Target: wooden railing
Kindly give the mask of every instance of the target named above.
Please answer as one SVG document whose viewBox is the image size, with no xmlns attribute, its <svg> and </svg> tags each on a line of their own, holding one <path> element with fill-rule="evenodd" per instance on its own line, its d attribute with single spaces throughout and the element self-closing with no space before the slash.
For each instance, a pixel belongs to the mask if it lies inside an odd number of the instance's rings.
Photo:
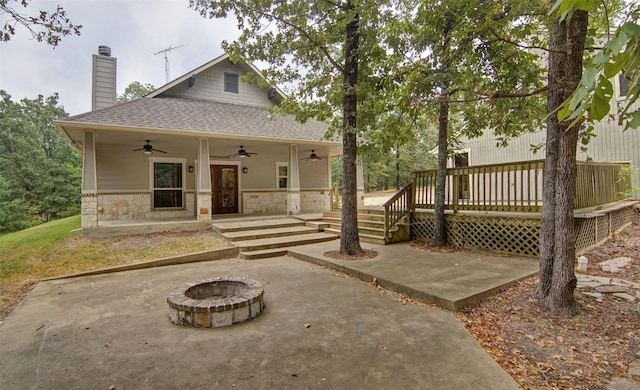
<svg viewBox="0 0 640 390">
<path fill-rule="evenodd" d="M 577 168 L 575 209 L 579 209 L 593 207 L 622 200 L 629 198 L 628 190 L 631 186 L 631 177 L 622 175 L 622 168 L 631 169 L 631 164 L 626 162 L 618 163 L 588 162 L 578 162 Z"/>
<path fill-rule="evenodd" d="M 383 204 L 384 208 L 385 225 L 384 227 L 385 239 L 386 239 L 391 228 L 403 218 L 409 214 L 409 212 L 413 210 L 413 188 L 412 183 L 409 183 Z"/>
<path fill-rule="evenodd" d="M 499 211 L 516 212 L 542 212 L 542 202 L 544 160 L 531 161 L 477 166 L 447 169 L 447 175 L 445 183 L 445 208 L 451 210 Z M 622 200 L 628 197 L 625 193 L 630 183 L 619 175 L 622 167 L 629 167 L 629 163 L 608 163 L 578 162 L 576 182 L 576 209 L 592 207 Z M 436 170 L 413 172 L 413 196 L 416 208 L 433 209 L 435 202 Z"/>
</svg>

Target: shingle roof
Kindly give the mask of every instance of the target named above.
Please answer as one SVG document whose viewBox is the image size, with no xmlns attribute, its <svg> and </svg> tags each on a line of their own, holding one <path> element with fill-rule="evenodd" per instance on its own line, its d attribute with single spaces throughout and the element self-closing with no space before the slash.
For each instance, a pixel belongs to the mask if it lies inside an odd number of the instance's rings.
<svg viewBox="0 0 640 390">
<path fill-rule="evenodd" d="M 328 125 L 311 119 L 302 125 L 292 116 L 273 115 L 271 119 L 267 110 L 262 108 L 179 97 L 160 96 L 152 98 L 140 98 L 129 102 L 74 116 L 59 122 L 64 125 L 76 124 L 85 126 L 96 125 L 146 129 L 179 131 L 217 135 L 227 135 L 310 141 L 323 141 Z"/>
</svg>

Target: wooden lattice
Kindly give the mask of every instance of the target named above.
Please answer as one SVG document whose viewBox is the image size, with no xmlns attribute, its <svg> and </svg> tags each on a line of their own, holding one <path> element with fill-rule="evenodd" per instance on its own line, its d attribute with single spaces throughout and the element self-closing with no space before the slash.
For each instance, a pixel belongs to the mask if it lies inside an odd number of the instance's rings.
<svg viewBox="0 0 640 390">
<path fill-rule="evenodd" d="M 611 222 L 611 231 L 616 232 L 620 230 L 625 227 L 632 222 L 634 214 L 633 208 L 630 207 L 614 211 L 610 214 Z"/>
<path fill-rule="evenodd" d="M 457 215 L 445 215 L 445 222 L 448 240 L 452 245 L 464 247 L 472 247 L 528 256 L 539 256 L 539 242 L 540 220 L 535 218 L 518 218 L 487 216 Z M 415 213 L 412 222 L 411 228 L 412 239 L 432 239 L 434 233 L 433 214 Z"/>
<path fill-rule="evenodd" d="M 445 219 L 445 226 L 448 240 L 453 246 L 472 247 L 527 256 L 539 257 L 539 238 L 541 223 L 540 218 L 531 217 L 483 216 L 459 214 L 446 214 Z M 576 219 L 576 238 L 575 247 L 578 254 L 604 242 L 614 233 L 619 231 L 631 223 L 634 213 L 632 206 L 621 209 L 600 214 Z M 415 212 L 412 217 L 411 230 L 411 238 L 431 240 L 434 235 L 434 220 L 433 213 Z"/>
<path fill-rule="evenodd" d="M 576 239 L 575 244 L 576 252 L 580 252 L 597 244 L 597 240 L 596 233 L 597 232 L 596 219 L 594 218 L 589 218 L 587 219 L 580 219 L 576 221 Z"/>
</svg>

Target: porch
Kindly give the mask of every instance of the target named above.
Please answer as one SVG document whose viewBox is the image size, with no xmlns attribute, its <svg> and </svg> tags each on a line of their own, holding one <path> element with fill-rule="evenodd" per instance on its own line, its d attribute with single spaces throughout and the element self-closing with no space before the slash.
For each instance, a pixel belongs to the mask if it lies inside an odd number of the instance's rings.
<svg viewBox="0 0 640 390">
<path fill-rule="evenodd" d="M 544 160 L 511 163 L 447 169 L 445 189 L 445 223 L 448 241 L 454 246 L 478 248 L 526 256 L 539 257 L 539 237 L 541 221 Z M 630 170 L 630 163 L 612 163 L 578 162 L 576 189 L 576 207 L 574 214 L 576 225 L 576 251 L 580 253 L 600 244 L 631 223 L 636 202 L 632 200 L 629 191 L 631 185 L 630 178 L 622 173 Z M 385 214 L 385 237 L 392 238 L 391 229 L 397 225 L 409 225 L 411 239 L 428 240 L 433 238 L 436 170 L 414 172 L 412 181 L 384 204 Z"/>
</svg>

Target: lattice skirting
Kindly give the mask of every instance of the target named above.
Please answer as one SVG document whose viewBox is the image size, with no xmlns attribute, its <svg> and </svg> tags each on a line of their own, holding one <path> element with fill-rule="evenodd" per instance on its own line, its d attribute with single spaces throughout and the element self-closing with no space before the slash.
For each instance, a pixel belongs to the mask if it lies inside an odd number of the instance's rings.
<svg viewBox="0 0 640 390">
<path fill-rule="evenodd" d="M 450 244 L 461 247 L 472 247 L 527 256 L 539 256 L 539 246 L 540 218 L 524 218 L 485 216 L 462 215 L 445 215 L 445 225 L 447 232 L 447 237 Z M 433 214 L 427 213 L 414 213 L 411 226 L 412 239 L 432 239 L 434 232 Z"/>
<path fill-rule="evenodd" d="M 477 248 L 525 256 L 539 257 L 539 238 L 541 223 L 539 216 L 529 218 L 523 217 L 480 216 L 459 214 L 447 214 L 444 219 L 449 243 L 455 246 Z M 576 219 L 576 253 L 579 254 L 606 241 L 613 234 L 623 229 L 631 223 L 634 213 L 633 208 L 629 207 L 590 217 Z M 412 216 L 411 229 L 411 239 L 422 239 L 431 240 L 434 235 L 433 213 L 414 212 Z"/>
<path fill-rule="evenodd" d="M 631 223 L 633 218 L 634 212 L 632 207 L 629 207 L 609 212 L 603 215 L 587 218 L 576 219 L 576 252 L 581 253 L 593 247 L 603 243 L 614 234 L 623 229 Z"/>
</svg>

